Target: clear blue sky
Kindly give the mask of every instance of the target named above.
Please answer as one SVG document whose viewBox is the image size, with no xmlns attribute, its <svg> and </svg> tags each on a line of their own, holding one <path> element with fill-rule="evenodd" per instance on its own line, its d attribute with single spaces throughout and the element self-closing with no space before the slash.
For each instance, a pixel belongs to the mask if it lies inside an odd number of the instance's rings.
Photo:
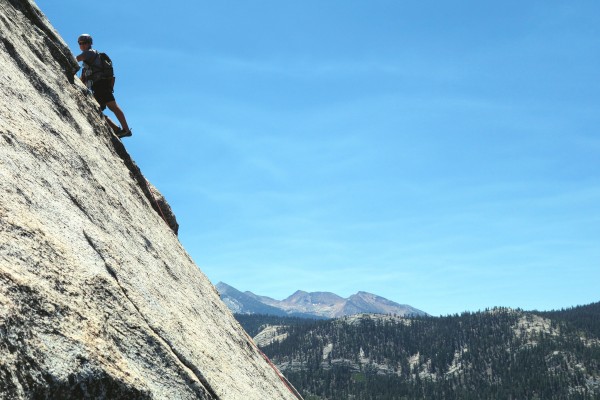
<svg viewBox="0 0 600 400">
<path fill-rule="evenodd" d="M 123 141 L 147 177 L 167 196 L 180 222 L 180 241 L 213 283 L 223 281 L 238 288 L 281 299 L 298 290 L 331 291 L 346 297 L 362 289 L 437 315 L 497 306 L 548 309 L 600 301 L 600 1 L 418 1 L 380 0 L 130 1 L 38 0 L 38 4 L 75 53 L 79 33 L 93 34 L 96 48 L 110 54 L 117 68 L 116 96 L 135 132 Z"/>
</svg>

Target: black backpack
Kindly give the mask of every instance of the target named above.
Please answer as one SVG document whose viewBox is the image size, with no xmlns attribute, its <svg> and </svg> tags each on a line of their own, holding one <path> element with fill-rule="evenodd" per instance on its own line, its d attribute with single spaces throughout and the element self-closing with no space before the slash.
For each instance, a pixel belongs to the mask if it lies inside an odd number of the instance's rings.
<svg viewBox="0 0 600 400">
<path fill-rule="evenodd" d="M 109 56 L 105 53 L 96 51 L 96 57 L 91 63 L 91 70 L 94 75 L 99 72 L 101 79 L 110 79 L 114 77 L 114 71 L 112 61 Z M 96 65 L 96 60 L 98 57 L 100 61 L 100 65 Z"/>
</svg>

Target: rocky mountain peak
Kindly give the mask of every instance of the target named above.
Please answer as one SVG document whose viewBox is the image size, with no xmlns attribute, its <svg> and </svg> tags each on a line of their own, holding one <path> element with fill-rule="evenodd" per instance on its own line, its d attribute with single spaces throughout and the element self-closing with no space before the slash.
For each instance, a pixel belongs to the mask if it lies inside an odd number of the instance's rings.
<svg viewBox="0 0 600 400">
<path fill-rule="evenodd" d="M 290 315 L 317 318 L 333 318 L 362 313 L 390 314 L 403 315 L 427 315 L 426 313 L 408 305 L 401 305 L 377 295 L 361 291 L 346 299 L 334 293 L 328 292 L 309 292 L 298 290 L 284 300 L 279 301 L 269 297 L 256 295 L 251 292 L 245 292 L 243 296 L 235 295 L 231 293 L 242 293 L 230 286 L 223 284 L 223 288 L 227 287 L 227 290 L 220 290 L 223 299 L 233 312 L 247 314 Z M 268 305 L 270 309 L 265 309 L 263 305 Z"/>
<path fill-rule="evenodd" d="M 339 302 L 344 300 L 343 298 L 333 293 L 327 292 L 313 292 L 309 293 L 301 290 L 299 290 L 284 300 L 283 299 L 283 303 L 292 304 L 327 304 L 332 305 Z"/>
<path fill-rule="evenodd" d="M 96 398 L 125 399 L 173 398 L 180 399 L 295 399 L 273 368 L 264 359 L 224 305 L 211 283 L 193 262 L 175 235 L 177 224 L 173 216 L 162 216 L 154 209 L 168 205 L 146 181 L 118 138 L 113 136 L 92 96 L 74 75 L 78 66 L 71 51 L 35 4 L 28 0 L 0 0 L 0 251 L 0 399 L 54 398 L 67 399 Z"/>
<path fill-rule="evenodd" d="M 284 300 L 285 302 L 289 302 L 289 303 L 305 301 L 309 296 L 309 293 L 301 290 L 298 290 Z"/>
</svg>

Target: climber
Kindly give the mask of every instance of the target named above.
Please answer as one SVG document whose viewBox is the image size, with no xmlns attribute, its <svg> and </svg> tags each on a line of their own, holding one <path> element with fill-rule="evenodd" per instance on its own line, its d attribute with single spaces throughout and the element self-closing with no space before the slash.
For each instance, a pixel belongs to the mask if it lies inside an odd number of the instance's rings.
<svg viewBox="0 0 600 400">
<path fill-rule="evenodd" d="M 127 123 L 125 116 L 123 112 L 116 102 L 113 92 L 115 79 L 112 73 L 112 64 L 109 58 L 104 54 L 92 49 L 93 39 L 89 34 L 81 34 L 78 39 L 78 43 L 82 53 L 76 57 L 77 61 L 83 61 L 83 70 L 81 75 L 81 79 L 93 93 L 95 98 L 103 111 L 107 107 L 112 111 L 120 123 L 121 127 L 115 124 L 109 117 L 105 115 L 106 120 L 115 133 L 119 138 L 131 136 L 132 132 Z M 108 67 L 105 67 L 106 59 L 108 60 Z"/>
</svg>

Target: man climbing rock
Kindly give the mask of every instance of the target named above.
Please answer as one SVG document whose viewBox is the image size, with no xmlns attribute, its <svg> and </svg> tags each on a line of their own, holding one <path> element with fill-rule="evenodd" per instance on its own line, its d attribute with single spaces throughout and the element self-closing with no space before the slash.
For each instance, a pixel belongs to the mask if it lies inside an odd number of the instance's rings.
<svg viewBox="0 0 600 400">
<path fill-rule="evenodd" d="M 105 116 L 108 123 L 115 133 L 119 138 L 131 136 L 132 132 L 127 123 L 125 116 L 123 112 L 116 102 L 113 92 L 115 79 L 113 73 L 112 64 L 109 58 L 105 54 L 92 49 L 93 39 L 89 34 L 81 34 L 78 39 L 78 43 L 82 53 L 77 57 L 77 61 L 83 61 L 83 67 L 81 79 L 93 93 L 95 98 L 103 111 L 107 107 L 112 111 L 122 126 L 120 127 L 116 124 L 107 116 Z"/>
</svg>

